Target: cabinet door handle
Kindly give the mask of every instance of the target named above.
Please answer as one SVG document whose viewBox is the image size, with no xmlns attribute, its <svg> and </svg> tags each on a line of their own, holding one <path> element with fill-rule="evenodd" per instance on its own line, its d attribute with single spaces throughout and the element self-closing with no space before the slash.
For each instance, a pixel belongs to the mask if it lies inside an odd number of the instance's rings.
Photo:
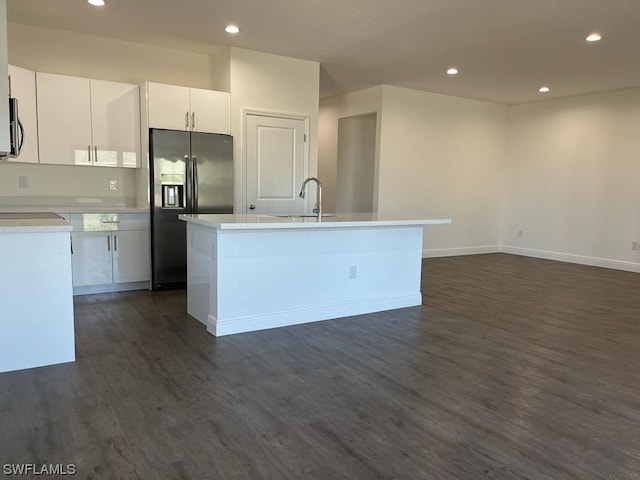
<svg viewBox="0 0 640 480">
<path fill-rule="evenodd" d="M 92 154 L 91 149 L 91 145 L 88 145 L 88 162 L 91 163 L 92 163 L 92 159 L 91 158 Z"/>
<path fill-rule="evenodd" d="M 73 240 L 71 236 L 70 238 L 70 243 L 71 255 L 75 254 L 74 253 L 73 246 Z"/>
<path fill-rule="evenodd" d="M 108 235 L 107 238 L 107 247 L 108 251 L 111 251 L 110 235 Z"/>
<path fill-rule="evenodd" d="M 117 236 L 115 235 L 113 236 L 114 240 L 114 251 L 117 251 Z"/>
<path fill-rule="evenodd" d="M 196 127 L 196 121 L 195 112 L 192 112 L 192 116 L 191 129 L 195 131 Z"/>
<path fill-rule="evenodd" d="M 185 115 L 185 130 L 189 130 L 189 112 L 187 111 Z"/>
<path fill-rule="evenodd" d="M 94 146 L 94 162 L 97 163 L 98 161 L 98 150 L 97 146 Z"/>
</svg>

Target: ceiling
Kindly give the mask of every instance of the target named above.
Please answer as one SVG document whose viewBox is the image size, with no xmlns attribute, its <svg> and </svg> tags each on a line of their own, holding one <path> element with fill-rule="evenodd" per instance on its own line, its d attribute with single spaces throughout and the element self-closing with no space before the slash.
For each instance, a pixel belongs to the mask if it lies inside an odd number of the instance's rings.
<svg viewBox="0 0 640 480">
<path fill-rule="evenodd" d="M 640 0 L 181 0 L 106 0 L 107 5 L 99 8 L 88 5 L 85 0 L 8 0 L 8 21 L 77 32 L 203 53 L 215 53 L 221 46 L 233 46 L 321 62 L 321 98 L 383 84 L 399 86 L 462 97 L 508 104 L 515 104 L 601 91 L 640 87 Z M 238 24 L 242 31 L 233 37 L 222 30 L 229 22 Z M 601 32 L 603 41 L 587 43 L 584 38 L 593 31 Z M 444 73 L 449 66 L 456 66 L 460 72 L 456 77 Z M 544 84 L 552 91 L 543 95 L 536 90 Z"/>
</svg>

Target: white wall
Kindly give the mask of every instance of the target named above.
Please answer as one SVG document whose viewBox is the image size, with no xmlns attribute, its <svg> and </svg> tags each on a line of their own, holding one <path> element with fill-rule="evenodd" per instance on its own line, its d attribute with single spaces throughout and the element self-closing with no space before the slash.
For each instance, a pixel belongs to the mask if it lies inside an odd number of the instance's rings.
<svg viewBox="0 0 640 480">
<path fill-rule="evenodd" d="M 220 91 L 229 92 L 231 91 L 230 79 L 231 61 L 231 57 L 230 48 L 226 47 L 220 50 L 217 54 L 211 57 L 212 71 L 213 76 L 211 89 Z"/>
<path fill-rule="evenodd" d="M 148 81 L 212 89 L 215 82 L 212 57 L 206 55 L 181 51 L 136 43 L 39 27 L 8 23 L 9 63 L 35 71 L 84 77 L 138 84 Z"/>
<path fill-rule="evenodd" d="M 509 169 L 507 195 L 508 200 L 503 237 L 507 251 L 563 260 L 640 271 L 640 252 L 631 250 L 631 242 L 640 240 L 640 88 L 592 95 L 587 95 L 511 107 L 509 117 Z M 518 230 L 522 230 L 522 237 L 518 237 Z"/>
<path fill-rule="evenodd" d="M 368 114 L 338 119 L 338 146 L 336 196 L 336 212 L 372 212 L 374 208 L 373 203 L 376 164 L 375 160 L 377 140 L 377 114 Z"/>
<path fill-rule="evenodd" d="M 234 137 L 235 183 L 235 211 L 244 211 L 245 199 L 245 186 L 242 181 L 244 169 L 244 148 L 243 109 L 267 112 L 309 116 L 309 136 L 307 140 L 309 151 L 309 175 L 315 175 L 317 171 L 319 88 L 319 63 L 236 48 L 230 48 L 230 55 L 231 129 L 231 133 Z"/>
<path fill-rule="evenodd" d="M 12 206 L 77 206 L 106 205 L 116 207 L 136 207 L 136 169 L 83 166 L 25 164 L 11 163 L 0 163 L 0 209 L 6 209 Z M 28 188 L 19 188 L 19 176 L 27 176 Z M 118 191 L 109 190 L 109 182 L 112 178 L 117 180 Z"/>
<path fill-rule="evenodd" d="M 339 119 L 353 116 L 376 113 L 375 175 L 377 175 L 377 167 L 379 160 L 379 150 L 380 128 L 382 105 L 382 85 L 364 90 L 320 100 L 319 142 L 318 155 L 319 160 L 318 175 L 323 185 L 323 209 L 327 212 L 336 211 L 337 160 L 338 156 L 338 129 Z M 374 179 L 374 190 L 373 195 L 374 211 L 377 207 L 377 176 Z"/>
</svg>

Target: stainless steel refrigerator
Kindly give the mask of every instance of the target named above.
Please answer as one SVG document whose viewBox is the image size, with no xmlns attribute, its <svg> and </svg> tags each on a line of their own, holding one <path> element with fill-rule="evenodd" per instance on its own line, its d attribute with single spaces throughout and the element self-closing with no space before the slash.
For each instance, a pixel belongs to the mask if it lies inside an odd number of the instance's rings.
<svg viewBox="0 0 640 480">
<path fill-rule="evenodd" d="M 181 213 L 233 213 L 233 141 L 230 135 L 155 129 L 149 129 L 150 178 L 152 289 L 184 287 L 187 278 L 186 223 L 177 219 Z"/>
</svg>

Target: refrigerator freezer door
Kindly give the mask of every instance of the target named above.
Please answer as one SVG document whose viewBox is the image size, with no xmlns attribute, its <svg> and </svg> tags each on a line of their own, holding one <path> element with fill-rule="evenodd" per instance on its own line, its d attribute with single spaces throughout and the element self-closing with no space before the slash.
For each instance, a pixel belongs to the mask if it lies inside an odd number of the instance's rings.
<svg viewBox="0 0 640 480">
<path fill-rule="evenodd" d="M 175 204 L 163 208 L 163 184 L 171 183 L 176 192 L 182 190 L 188 198 L 190 188 L 185 157 L 189 158 L 189 146 L 190 140 L 188 132 L 154 129 L 150 129 L 150 138 L 151 216 L 152 285 L 153 289 L 184 285 L 186 281 L 186 224 L 178 219 L 178 214 L 187 213 L 187 208 L 180 208 Z M 184 185 L 177 185 L 180 179 L 184 180 Z M 189 205 L 187 197 L 183 202 Z"/>
<path fill-rule="evenodd" d="M 233 140 L 231 136 L 220 134 L 201 133 L 193 132 L 191 136 L 191 154 L 193 163 L 194 181 L 194 202 L 195 206 L 194 213 L 233 213 Z"/>
</svg>

